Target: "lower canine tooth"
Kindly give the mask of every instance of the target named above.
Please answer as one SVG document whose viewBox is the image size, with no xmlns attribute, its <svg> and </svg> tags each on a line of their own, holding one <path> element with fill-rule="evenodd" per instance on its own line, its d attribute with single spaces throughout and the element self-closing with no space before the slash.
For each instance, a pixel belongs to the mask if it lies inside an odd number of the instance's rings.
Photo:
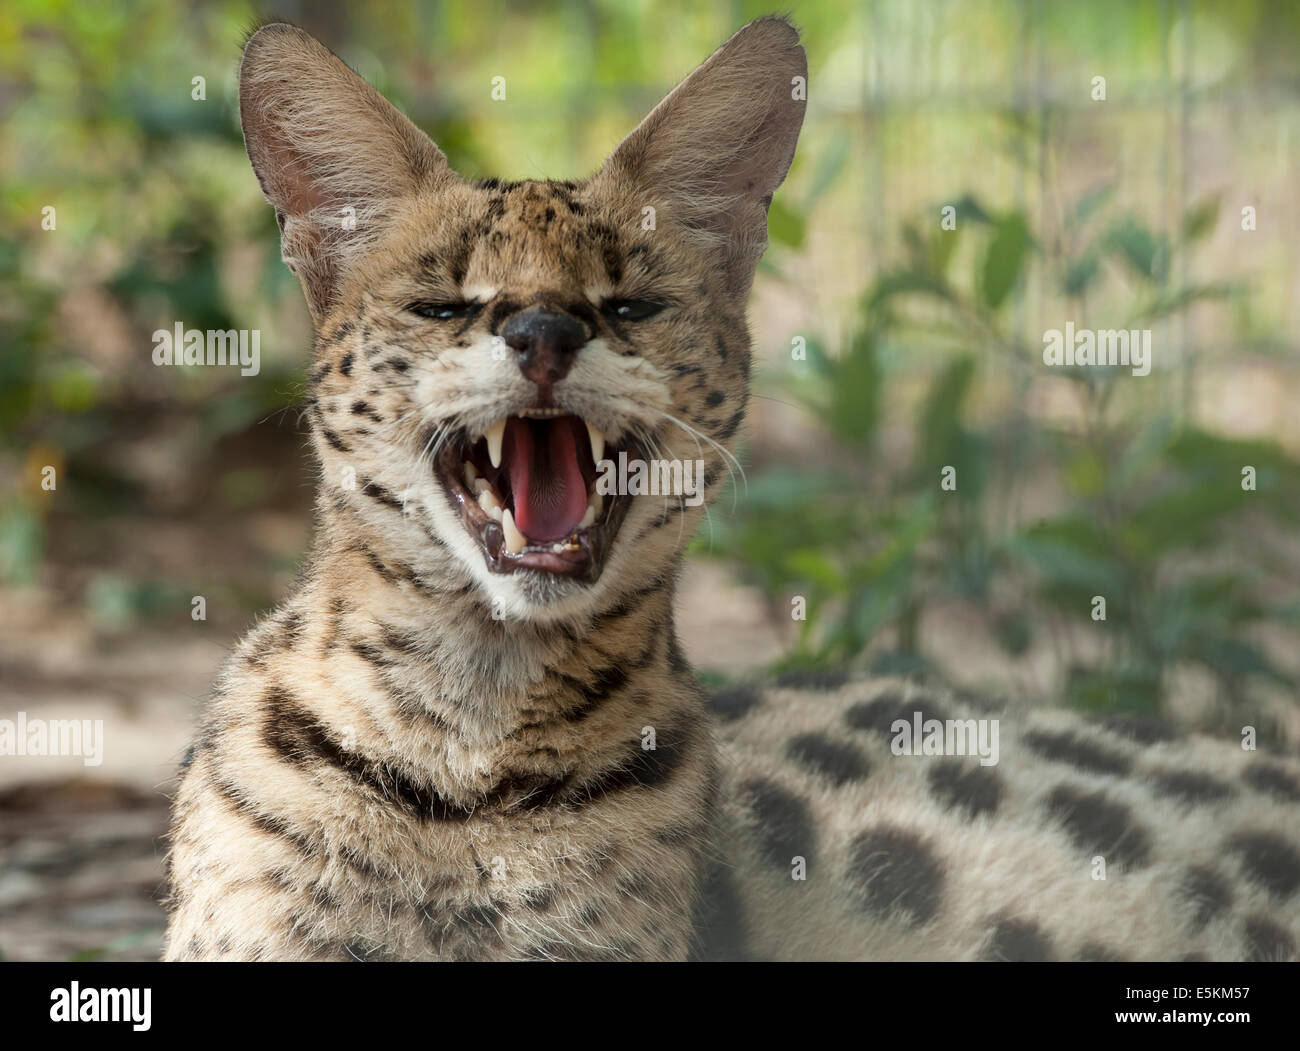
<svg viewBox="0 0 1300 1051">
<path fill-rule="evenodd" d="M 492 491 L 490 483 L 485 479 L 477 477 L 472 481 L 472 488 L 475 493 L 479 494 Z"/>
<path fill-rule="evenodd" d="M 506 549 L 509 553 L 514 554 L 521 553 L 527 544 L 527 540 L 516 526 L 512 512 L 507 507 L 502 514 L 502 524 Z"/>
<path fill-rule="evenodd" d="M 473 489 L 475 480 L 478 476 L 477 472 L 472 463 L 468 461 L 463 461 L 463 476 L 467 486 Z"/>
<path fill-rule="evenodd" d="M 502 507 L 492 489 L 488 488 L 479 493 L 478 502 L 482 510 L 495 520 L 501 521 L 503 516 Z"/>
<path fill-rule="evenodd" d="M 586 528 L 595 522 L 596 514 L 596 509 L 589 504 L 584 514 L 579 523 L 578 528 Z"/>
</svg>

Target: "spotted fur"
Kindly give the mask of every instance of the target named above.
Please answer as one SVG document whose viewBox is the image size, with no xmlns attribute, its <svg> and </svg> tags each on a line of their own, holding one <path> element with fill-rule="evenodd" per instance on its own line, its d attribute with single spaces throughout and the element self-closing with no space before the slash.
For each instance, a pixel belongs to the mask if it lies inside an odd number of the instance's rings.
<svg viewBox="0 0 1300 1051">
<path fill-rule="evenodd" d="M 737 705 L 739 686 L 717 693 L 710 704 L 720 728 L 723 813 L 717 840 L 739 910 L 730 921 L 748 952 L 760 958 L 918 960 L 1062 960 L 1295 959 L 1300 940 L 1300 838 L 1294 789 L 1300 759 L 1131 718 L 1095 719 L 956 695 L 917 680 L 861 679 L 818 690 L 772 684 L 745 688 L 746 704 Z M 898 755 L 891 749 L 896 719 L 911 723 L 918 712 L 927 720 L 998 720 L 999 761 L 983 766 L 977 756 Z M 806 879 L 796 878 L 796 858 L 806 866 Z"/>
<path fill-rule="evenodd" d="M 533 384 L 493 341 L 510 316 L 537 305 L 580 321 L 588 338 L 554 398 L 616 440 L 631 435 L 662 457 L 704 459 L 707 496 L 724 484 L 747 405 L 750 355 L 744 303 L 765 238 L 767 206 L 789 167 L 803 114 L 804 54 L 789 23 L 765 18 L 743 29 L 660 104 L 589 180 L 470 183 L 453 174 L 437 147 L 319 43 L 290 25 L 266 25 L 247 41 L 239 85 L 248 155 L 280 223 L 285 260 L 300 278 L 316 325 L 307 410 L 319 472 L 315 542 L 294 592 L 239 643 L 208 704 L 176 796 L 170 849 L 167 958 L 243 960 L 833 958 L 1071 959 L 1293 956 L 1300 932 L 1295 816 L 1300 774 L 1293 759 L 1266 759 L 1141 723 L 1111 728 L 1052 713 L 1003 717 L 1002 763 L 892 755 L 887 738 L 894 718 L 991 710 L 907 684 L 823 676 L 703 693 L 682 653 L 673 624 L 673 592 L 684 548 L 704 511 L 679 499 L 635 497 L 595 580 L 492 570 L 430 465 L 441 443 L 533 405 Z M 665 308 L 645 321 L 621 322 L 600 308 L 607 298 L 655 299 Z M 408 309 L 416 301 L 472 303 L 463 315 L 437 320 Z M 1107 858 L 1107 880 L 1088 877 L 1095 855 Z"/>
</svg>

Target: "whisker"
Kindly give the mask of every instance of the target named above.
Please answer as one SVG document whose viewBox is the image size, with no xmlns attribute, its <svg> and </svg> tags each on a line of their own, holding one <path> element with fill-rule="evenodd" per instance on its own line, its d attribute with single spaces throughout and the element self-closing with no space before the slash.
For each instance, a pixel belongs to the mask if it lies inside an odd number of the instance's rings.
<svg viewBox="0 0 1300 1051">
<path fill-rule="evenodd" d="M 696 439 L 697 448 L 701 437 L 721 453 L 728 467 L 729 475 L 733 482 L 733 507 L 732 512 L 734 515 L 737 505 L 737 496 L 734 485 L 734 476 L 738 470 L 747 495 L 747 479 L 743 467 L 735 456 L 718 442 L 668 413 L 660 411 L 662 416 L 678 426 Z"/>
<path fill-rule="evenodd" d="M 681 459 L 671 447 L 667 450 L 671 454 L 668 458 L 664 456 L 659 444 L 651 433 L 643 427 L 638 427 L 637 432 L 641 440 L 652 448 L 653 454 L 660 459 Z M 679 518 L 679 531 L 677 541 L 680 542 L 684 531 L 685 519 L 687 511 L 683 492 L 677 494 L 680 511 Z M 706 501 L 704 507 L 710 530 L 710 549 L 713 542 L 713 525 Z M 699 481 L 702 490 L 702 477 Z"/>
</svg>

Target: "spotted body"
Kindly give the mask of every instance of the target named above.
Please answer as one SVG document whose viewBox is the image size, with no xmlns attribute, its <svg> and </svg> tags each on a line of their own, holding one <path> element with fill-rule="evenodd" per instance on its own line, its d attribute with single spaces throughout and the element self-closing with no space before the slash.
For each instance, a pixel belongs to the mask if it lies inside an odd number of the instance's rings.
<svg viewBox="0 0 1300 1051">
<path fill-rule="evenodd" d="M 1297 937 L 1296 765 L 1198 741 L 1141 741 L 1053 713 L 1009 718 L 996 768 L 966 758 L 894 757 L 880 727 L 896 710 L 968 704 L 890 681 L 701 690 L 674 633 L 673 593 L 684 550 L 705 509 L 677 494 L 596 496 L 593 465 L 612 455 L 701 462 L 706 499 L 725 484 L 747 404 L 750 352 L 744 305 L 766 234 L 766 210 L 792 159 L 806 99 L 806 59 L 789 24 L 768 18 L 744 28 L 661 103 L 589 180 L 468 183 L 454 174 L 434 144 L 311 36 L 282 23 L 263 27 L 247 41 L 240 79 L 241 116 L 250 159 L 281 226 L 284 259 L 301 280 L 316 327 L 307 410 L 319 471 L 316 538 L 295 590 L 238 644 L 208 703 L 176 795 L 169 848 L 168 960 L 862 958 L 1293 956 Z M 1096 854 L 1107 860 L 1106 881 L 1089 877 Z"/>
<path fill-rule="evenodd" d="M 1029 708 L 912 681 L 793 677 L 784 683 L 734 686 L 715 695 L 710 706 L 720 726 L 723 813 L 717 842 L 732 881 L 726 900 L 738 904 L 731 923 L 721 925 L 721 954 L 759 958 L 913 960 L 1293 960 L 1300 941 L 1300 764 L 1292 754 L 1242 748 L 1239 741 L 1186 733 L 1153 719 L 1119 715 L 1090 719 L 1065 711 Z M 921 723 L 998 724 L 997 763 L 984 764 L 978 755 L 898 754 L 901 729 Z"/>
</svg>

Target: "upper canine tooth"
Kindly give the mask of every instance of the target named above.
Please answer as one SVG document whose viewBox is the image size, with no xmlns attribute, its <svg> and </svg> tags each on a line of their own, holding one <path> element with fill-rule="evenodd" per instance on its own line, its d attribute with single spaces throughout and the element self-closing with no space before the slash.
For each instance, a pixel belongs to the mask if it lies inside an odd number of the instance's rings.
<svg viewBox="0 0 1300 1051">
<path fill-rule="evenodd" d="M 516 526 L 511 509 L 505 508 L 502 514 L 502 524 L 506 549 L 509 553 L 516 554 L 522 552 L 527 544 L 527 540 Z"/>
<path fill-rule="evenodd" d="M 495 468 L 501 466 L 501 456 L 504 434 L 507 420 L 503 417 L 485 431 L 491 465 Z"/>
<path fill-rule="evenodd" d="M 602 431 L 589 422 L 584 421 L 589 435 L 592 453 L 594 462 L 598 465 L 603 458 L 605 443 L 605 437 Z"/>
</svg>

